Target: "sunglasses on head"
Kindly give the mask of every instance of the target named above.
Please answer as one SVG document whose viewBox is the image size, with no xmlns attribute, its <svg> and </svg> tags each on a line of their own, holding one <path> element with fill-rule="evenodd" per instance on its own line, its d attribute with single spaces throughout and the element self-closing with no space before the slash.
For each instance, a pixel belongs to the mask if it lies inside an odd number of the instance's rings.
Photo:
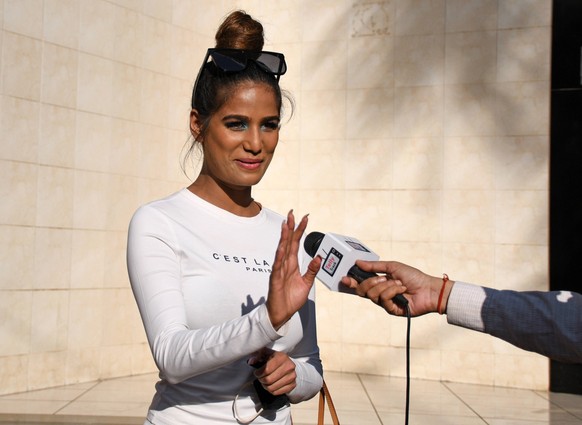
<svg viewBox="0 0 582 425">
<path fill-rule="evenodd" d="M 269 74 L 274 76 L 278 82 L 281 75 L 285 74 L 287 68 L 284 55 L 281 53 L 266 51 L 250 51 L 237 49 L 215 48 L 209 48 L 207 52 L 195 82 L 193 93 L 196 93 L 199 81 L 205 67 L 209 58 L 220 71 L 227 73 L 233 73 L 240 72 L 247 68 L 249 61 L 253 61 L 264 71 Z"/>
</svg>

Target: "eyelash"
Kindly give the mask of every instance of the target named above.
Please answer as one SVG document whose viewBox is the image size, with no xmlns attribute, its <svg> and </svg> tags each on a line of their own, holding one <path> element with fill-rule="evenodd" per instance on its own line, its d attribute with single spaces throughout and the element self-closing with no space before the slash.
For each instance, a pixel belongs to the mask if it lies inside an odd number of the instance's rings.
<svg viewBox="0 0 582 425">
<path fill-rule="evenodd" d="M 241 120 L 242 121 L 232 121 L 228 122 L 225 124 L 228 129 L 239 130 L 246 130 L 248 127 L 248 123 L 245 122 Z M 280 125 L 281 124 L 277 121 L 267 121 L 260 126 L 264 127 L 268 130 L 275 130 L 279 129 Z"/>
<path fill-rule="evenodd" d="M 269 121 L 265 123 L 262 125 L 270 130 L 275 130 L 279 129 L 280 125 L 281 124 L 277 121 Z"/>
<path fill-rule="evenodd" d="M 247 128 L 248 126 L 245 122 L 241 121 L 230 121 L 225 124 L 225 125 L 228 129 L 243 130 Z"/>
</svg>

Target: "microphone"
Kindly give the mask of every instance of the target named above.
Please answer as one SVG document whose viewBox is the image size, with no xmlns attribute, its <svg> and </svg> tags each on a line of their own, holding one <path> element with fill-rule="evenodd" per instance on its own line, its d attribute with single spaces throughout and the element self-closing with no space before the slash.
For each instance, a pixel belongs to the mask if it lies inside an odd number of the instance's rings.
<svg viewBox="0 0 582 425">
<path fill-rule="evenodd" d="M 375 261 L 379 260 L 379 256 L 360 241 L 355 238 L 332 233 L 311 232 L 306 237 L 304 241 L 304 248 L 307 254 L 312 257 L 319 255 L 323 258 L 322 265 L 316 276 L 322 283 L 326 285 L 329 289 L 340 292 L 350 292 L 350 289 L 341 283 L 341 277 L 346 276 L 351 277 L 359 283 L 371 277 L 377 276 L 376 273 L 364 271 L 355 264 L 356 260 L 362 260 Z M 392 299 L 401 306 L 406 306 L 409 302 L 403 295 L 399 294 Z"/>
</svg>

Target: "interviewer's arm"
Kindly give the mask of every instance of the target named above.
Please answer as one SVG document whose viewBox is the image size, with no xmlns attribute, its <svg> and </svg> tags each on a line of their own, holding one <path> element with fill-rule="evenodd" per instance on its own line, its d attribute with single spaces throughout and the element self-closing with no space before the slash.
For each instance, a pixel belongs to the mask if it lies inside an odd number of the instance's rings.
<svg viewBox="0 0 582 425">
<path fill-rule="evenodd" d="M 569 363 L 582 363 L 582 294 L 565 291 L 557 292 L 496 290 L 490 288 L 456 282 L 449 297 L 447 311 L 447 319 L 449 323 L 480 331 L 502 339 L 520 348 L 538 353 L 559 361 Z"/>
<path fill-rule="evenodd" d="M 401 263 L 389 261 L 379 261 L 375 262 L 359 261 L 358 266 L 366 271 L 386 274 L 381 276 L 370 278 L 358 285 L 354 280 L 346 277 L 341 282 L 355 289 L 357 294 L 370 299 L 391 314 L 401 316 L 406 315 L 406 310 L 391 300 L 397 294 L 403 294 L 409 300 L 410 314 L 416 316 L 439 311 L 446 314 L 448 323 L 489 334 L 502 339 L 520 348 L 538 353 L 559 361 L 573 363 L 582 363 L 582 295 L 565 291 L 559 292 L 543 292 L 537 291 L 521 292 L 506 290 L 498 290 L 466 283 L 449 281 L 442 278 L 430 276 L 417 269 Z"/>
</svg>

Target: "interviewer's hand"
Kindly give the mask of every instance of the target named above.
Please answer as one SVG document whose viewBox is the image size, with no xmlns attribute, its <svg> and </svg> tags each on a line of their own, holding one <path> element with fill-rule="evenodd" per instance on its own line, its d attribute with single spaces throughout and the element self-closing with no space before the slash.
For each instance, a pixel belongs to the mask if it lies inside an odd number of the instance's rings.
<svg viewBox="0 0 582 425">
<path fill-rule="evenodd" d="M 306 302 L 310 291 L 313 285 L 315 277 L 321 265 L 321 259 L 318 255 L 309 263 L 308 268 L 304 275 L 300 273 L 298 257 L 298 251 L 301 239 L 308 222 L 307 216 L 303 217 L 295 230 L 295 219 L 292 211 L 289 211 L 286 221 L 282 225 L 280 241 L 278 245 L 270 278 L 268 296 L 266 305 L 273 328 L 278 329 L 290 319 L 294 313 L 300 309 Z"/>
<path fill-rule="evenodd" d="M 430 276 L 417 269 L 402 263 L 391 261 L 366 261 L 360 260 L 356 263 L 362 270 L 384 274 L 380 276 L 370 278 L 358 284 L 354 279 L 347 277 L 342 278 L 342 283 L 351 288 L 355 289 L 358 295 L 368 298 L 385 309 L 389 314 L 401 316 L 406 314 L 405 309 L 392 301 L 397 294 L 403 294 L 409 301 L 410 314 L 414 317 L 437 311 L 438 298 L 443 282 L 442 278 Z M 453 281 L 445 287 L 441 310 L 445 310 Z"/>
</svg>

